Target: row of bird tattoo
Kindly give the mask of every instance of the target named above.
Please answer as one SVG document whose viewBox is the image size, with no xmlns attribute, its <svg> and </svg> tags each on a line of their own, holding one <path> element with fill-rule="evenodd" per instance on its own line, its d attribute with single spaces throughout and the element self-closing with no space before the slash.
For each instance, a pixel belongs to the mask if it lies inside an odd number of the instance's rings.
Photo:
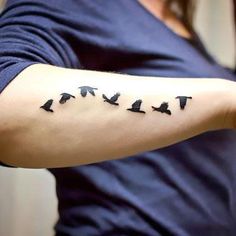
<svg viewBox="0 0 236 236">
<path fill-rule="evenodd" d="M 172 115 L 171 110 L 169 110 L 169 106 L 168 102 L 164 102 L 158 107 L 152 106 L 153 111 L 155 111 L 169 115 Z M 80 90 L 81 97 L 85 97 L 89 94 L 93 96 L 95 96 L 95 90 L 99 90 L 96 88 L 88 86 L 82 86 L 77 88 L 81 89 Z M 118 100 L 121 94 L 118 92 L 113 95 L 113 96 L 109 98 L 104 94 L 102 94 L 104 101 L 112 105 L 117 106 L 119 105 Z M 143 114 L 147 113 L 141 109 L 142 100 L 138 99 L 130 106 L 132 107 L 127 109 L 127 110 L 133 112 L 140 113 L 145 113 Z M 175 98 L 179 100 L 180 107 L 183 111 L 187 103 L 188 99 L 192 99 L 192 97 L 188 96 L 178 96 Z M 61 104 L 65 104 L 68 100 L 77 98 L 75 96 L 68 93 L 62 93 L 59 102 Z M 41 108 L 48 112 L 54 112 L 51 108 L 51 107 L 53 103 L 53 99 L 49 99 L 45 104 L 40 107 Z"/>
</svg>

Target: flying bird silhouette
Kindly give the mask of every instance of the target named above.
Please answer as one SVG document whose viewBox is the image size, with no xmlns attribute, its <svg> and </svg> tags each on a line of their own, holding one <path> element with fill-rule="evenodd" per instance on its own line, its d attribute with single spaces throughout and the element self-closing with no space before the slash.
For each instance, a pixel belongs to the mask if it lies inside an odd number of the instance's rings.
<svg viewBox="0 0 236 236">
<path fill-rule="evenodd" d="M 142 101 L 140 98 L 139 100 L 137 100 L 132 104 L 132 108 L 128 108 L 127 110 L 134 112 L 143 113 L 147 113 L 144 111 L 140 110 L 141 105 Z"/>
<path fill-rule="evenodd" d="M 157 111 L 163 113 L 167 113 L 165 114 L 171 115 L 171 112 L 168 108 L 169 106 L 167 102 L 164 102 L 160 105 L 161 106 L 157 108 L 157 107 L 152 106 L 153 110 L 153 111 Z"/>
<path fill-rule="evenodd" d="M 179 99 L 180 103 L 180 108 L 183 110 L 185 107 L 187 103 L 187 99 L 192 99 L 192 97 L 184 96 L 177 96 L 176 99 Z"/>
<path fill-rule="evenodd" d="M 105 96 L 107 95 L 103 94 L 102 97 L 104 98 L 104 102 L 107 102 L 113 105 L 120 105 L 117 103 L 116 102 L 118 99 L 120 95 L 120 93 L 117 93 L 110 98 L 110 99 Z"/>
<path fill-rule="evenodd" d="M 95 96 L 94 90 L 97 90 L 99 88 L 95 88 L 88 86 L 82 86 L 78 88 L 81 90 L 81 95 L 82 97 L 86 97 L 88 91 L 91 95 Z"/>
<path fill-rule="evenodd" d="M 62 96 L 59 102 L 61 104 L 67 103 L 65 102 L 71 98 L 75 98 L 76 97 L 72 95 L 67 93 L 62 93 L 61 96 Z"/>
<path fill-rule="evenodd" d="M 51 99 L 47 101 L 44 105 L 39 108 L 41 108 L 48 112 L 54 112 L 51 108 L 51 107 L 53 103 L 53 99 Z"/>
</svg>

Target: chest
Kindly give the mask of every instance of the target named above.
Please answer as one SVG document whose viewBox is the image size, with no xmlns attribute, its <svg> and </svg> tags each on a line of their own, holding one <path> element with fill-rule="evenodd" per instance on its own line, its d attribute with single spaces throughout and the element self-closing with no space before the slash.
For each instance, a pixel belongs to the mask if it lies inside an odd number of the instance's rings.
<svg viewBox="0 0 236 236">
<path fill-rule="evenodd" d="M 108 4 L 105 19 L 103 14 L 103 21 L 97 20 L 94 15 L 94 27 L 99 29 L 96 34 L 96 29 L 91 32 L 84 32 L 86 35 L 85 39 L 80 42 L 81 45 L 78 50 L 79 58 L 83 67 L 87 69 L 107 71 L 114 71 L 131 74 L 170 77 L 216 77 L 232 79 L 233 75 L 217 64 L 208 54 L 199 40 L 196 41 L 198 45 L 194 46 L 188 41 L 174 32 L 162 22 L 155 17 L 143 7 L 135 1 L 124 1 L 120 0 L 115 4 Z M 100 26 L 96 22 L 101 22 Z"/>
</svg>

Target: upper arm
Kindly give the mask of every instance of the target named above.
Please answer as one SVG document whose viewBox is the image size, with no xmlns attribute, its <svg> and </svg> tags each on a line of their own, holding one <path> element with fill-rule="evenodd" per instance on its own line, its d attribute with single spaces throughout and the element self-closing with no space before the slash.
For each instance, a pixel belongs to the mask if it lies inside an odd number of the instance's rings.
<svg viewBox="0 0 236 236">
<path fill-rule="evenodd" d="M 33 1 L 25 0 L 8 0 L 6 7 L 0 16 L 0 92 L 6 87 L 9 82 L 13 79 L 24 69 L 28 66 L 36 63 L 47 64 L 70 68 L 76 67 L 76 63 L 73 50 L 65 38 L 67 29 L 65 25 L 66 17 L 66 11 L 59 10 L 53 3 L 53 1 L 47 1 L 37 0 Z"/>
</svg>

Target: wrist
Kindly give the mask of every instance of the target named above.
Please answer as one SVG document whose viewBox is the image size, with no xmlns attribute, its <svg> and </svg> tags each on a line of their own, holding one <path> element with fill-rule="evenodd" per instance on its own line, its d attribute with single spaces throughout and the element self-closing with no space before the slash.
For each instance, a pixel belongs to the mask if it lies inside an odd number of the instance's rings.
<svg viewBox="0 0 236 236">
<path fill-rule="evenodd" d="M 222 83 L 222 89 L 223 91 L 217 95 L 218 98 L 221 102 L 221 108 L 219 114 L 219 128 L 222 129 L 235 129 L 236 127 L 236 83 L 232 81 L 224 80 L 220 80 L 220 83 Z"/>
</svg>

